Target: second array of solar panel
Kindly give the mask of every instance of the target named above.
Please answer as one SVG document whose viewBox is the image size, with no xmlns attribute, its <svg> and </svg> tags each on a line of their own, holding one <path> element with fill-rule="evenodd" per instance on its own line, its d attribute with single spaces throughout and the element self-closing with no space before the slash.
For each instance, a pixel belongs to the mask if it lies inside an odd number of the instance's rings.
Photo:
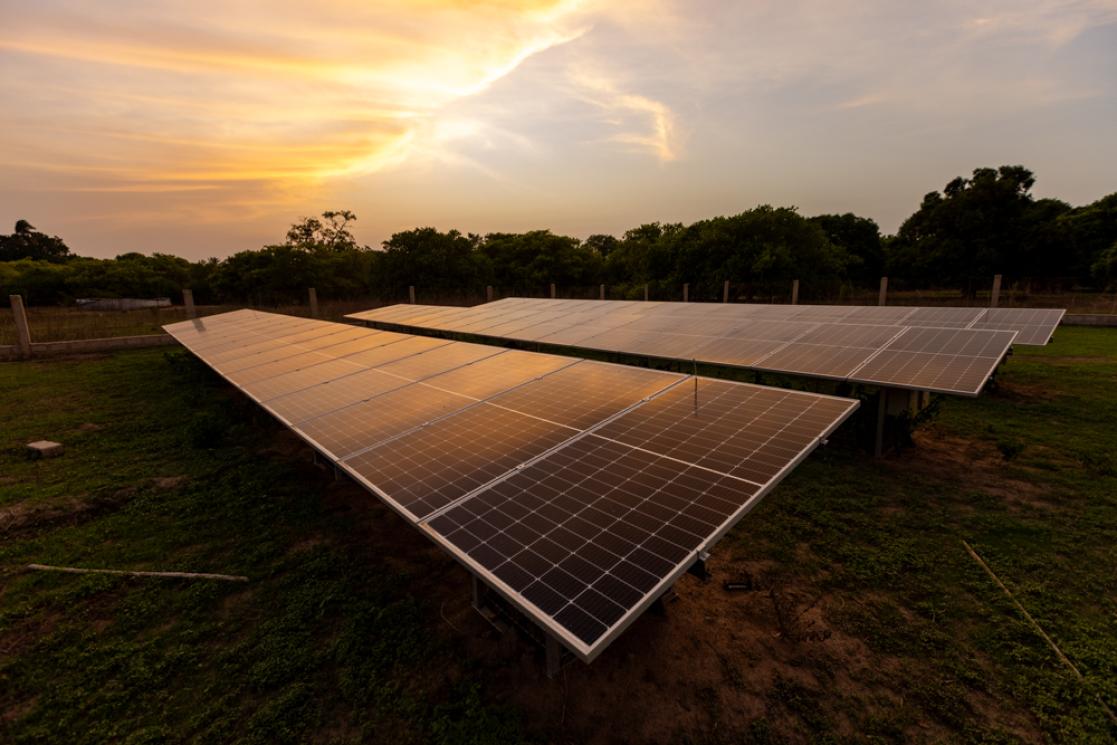
<svg viewBox="0 0 1117 745">
<path fill-rule="evenodd" d="M 905 350 L 890 348 L 893 342 L 910 333 L 925 345 L 954 338 L 951 334 L 919 335 L 919 329 L 942 323 L 946 329 L 962 329 L 986 310 L 970 308 L 873 308 L 853 306 L 784 306 L 536 300 L 511 299 L 466 309 L 454 309 L 438 317 L 437 329 L 586 349 L 737 366 L 766 371 L 875 384 L 887 377 L 894 386 L 913 387 L 926 384 L 925 390 L 975 396 L 996 365 L 988 365 L 984 355 L 972 355 L 965 349 L 920 350 L 938 356 L 921 364 Z M 990 345 L 1002 344 L 997 362 L 1006 354 L 1012 338 L 990 333 L 983 338 Z M 882 374 L 882 365 L 896 365 L 890 376 Z M 353 317 L 376 320 L 376 314 L 363 313 Z M 987 372 L 975 385 L 973 378 Z"/>
<path fill-rule="evenodd" d="M 1054 330 L 1061 321 L 1066 311 L 1062 309 L 993 308 L 989 310 L 974 323 L 969 328 L 980 329 L 1014 330 L 1018 332 L 1015 344 L 1045 345 L 1049 342 Z"/>
</svg>

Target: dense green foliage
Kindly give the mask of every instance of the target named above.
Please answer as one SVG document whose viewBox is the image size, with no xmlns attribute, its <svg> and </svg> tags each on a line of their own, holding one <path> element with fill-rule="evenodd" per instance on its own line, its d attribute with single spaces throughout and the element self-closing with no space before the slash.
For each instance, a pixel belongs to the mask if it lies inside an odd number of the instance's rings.
<svg viewBox="0 0 1117 745">
<path fill-rule="evenodd" d="M 885 273 L 911 288 L 985 286 L 993 273 L 1047 287 L 1075 285 L 1105 289 L 1117 285 L 1117 192 L 1078 209 L 1058 200 L 1033 198 L 1034 174 L 1022 166 L 976 169 L 970 178 L 956 177 L 941 191 L 930 192 L 894 236 L 883 236 L 874 221 L 849 213 L 803 217 L 792 207 L 759 206 L 736 215 L 701 220 L 689 225 L 650 223 L 629 230 L 620 237 L 594 234 L 584 241 L 545 230 L 477 235 L 424 227 L 396 233 L 377 250 L 358 244 L 348 227 L 357 217 L 349 211 L 333 211 L 294 224 L 282 243 L 195 263 L 158 253 L 148 257 L 133 253 L 107 260 L 72 257 L 61 240 L 43 235 L 21 220 L 12 235 L 0 237 L 0 292 L 19 292 L 35 304 L 54 304 L 85 296 L 173 296 L 189 285 L 200 302 L 288 303 L 304 297 L 306 287 L 316 287 L 320 296 L 339 299 L 376 295 L 385 299 L 402 298 L 411 284 L 428 296 L 479 294 L 489 284 L 504 294 L 540 294 L 553 282 L 568 292 L 608 284 L 611 297 L 640 297 L 647 284 L 655 297 L 677 297 L 681 286 L 689 282 L 692 298 L 720 298 L 722 283 L 728 279 L 738 300 L 783 295 L 794 278 L 819 297 L 850 287 L 870 287 Z"/>
</svg>

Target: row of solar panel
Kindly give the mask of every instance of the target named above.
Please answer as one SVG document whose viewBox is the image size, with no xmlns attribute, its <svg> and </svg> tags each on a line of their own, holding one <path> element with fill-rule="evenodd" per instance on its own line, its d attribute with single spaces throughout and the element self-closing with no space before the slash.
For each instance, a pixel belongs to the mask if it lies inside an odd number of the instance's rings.
<svg viewBox="0 0 1117 745">
<path fill-rule="evenodd" d="M 481 337 L 699 362 L 844 381 L 977 396 L 1013 343 L 1016 332 L 902 324 L 884 320 L 927 310 L 917 321 L 948 323 L 958 310 L 972 315 L 982 309 L 954 309 L 866 308 L 860 316 L 876 323 L 764 319 L 774 308 L 795 309 L 802 306 L 775 306 L 512 299 L 471 308 L 403 305 L 352 314 L 349 318 L 367 323 L 423 332 L 437 331 L 470 334 Z M 753 313 L 756 317 L 726 317 Z"/>
<path fill-rule="evenodd" d="M 857 407 L 849 400 L 560 357 L 406 335 L 249 311 L 239 311 L 165 327 L 173 336 L 533 616 L 584 659 L 591 659 L 795 464 Z"/>
<path fill-rule="evenodd" d="M 487 321 L 512 309 L 541 314 L 534 319 L 538 323 L 546 322 L 545 311 L 551 311 L 556 320 L 562 321 L 571 314 L 578 323 L 619 325 L 630 324 L 634 328 L 695 334 L 695 320 L 701 321 L 701 333 L 708 335 L 729 335 L 745 321 L 789 322 L 788 330 L 802 323 L 873 325 L 1017 331 L 1016 345 L 1046 345 L 1066 311 L 1062 309 L 875 306 L 836 306 L 693 303 L 508 298 L 492 303 L 467 309 L 438 306 L 394 306 L 393 312 L 382 320 L 402 322 L 409 320 L 439 322 L 436 317 L 450 310 L 457 325 L 477 323 L 499 335 L 504 330 L 487 325 Z M 512 324 L 520 317 L 531 318 L 526 313 L 507 317 Z M 438 308 L 438 313 L 431 314 L 430 308 Z M 461 316 L 463 309 L 471 312 Z"/>
</svg>

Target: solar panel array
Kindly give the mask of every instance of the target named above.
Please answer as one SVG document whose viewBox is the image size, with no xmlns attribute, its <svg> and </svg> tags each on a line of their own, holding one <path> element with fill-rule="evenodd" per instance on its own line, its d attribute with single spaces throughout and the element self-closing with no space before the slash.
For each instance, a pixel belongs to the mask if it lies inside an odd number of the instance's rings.
<svg viewBox="0 0 1117 745">
<path fill-rule="evenodd" d="M 251 311 L 237 311 L 164 327 L 175 338 L 447 550 L 586 661 L 592 659 L 858 406 L 847 399 L 375 330 Z"/>
<path fill-rule="evenodd" d="M 970 396 L 977 396 L 1013 343 L 1046 343 L 1063 314 L 1063 310 L 716 304 L 510 298 L 470 308 L 439 306 L 399 305 L 351 314 L 349 318 L 381 327 L 420 332 L 461 333 L 492 340 L 529 342 L 543 346 L 566 347 L 739 367 L 755 370 Z"/>
</svg>

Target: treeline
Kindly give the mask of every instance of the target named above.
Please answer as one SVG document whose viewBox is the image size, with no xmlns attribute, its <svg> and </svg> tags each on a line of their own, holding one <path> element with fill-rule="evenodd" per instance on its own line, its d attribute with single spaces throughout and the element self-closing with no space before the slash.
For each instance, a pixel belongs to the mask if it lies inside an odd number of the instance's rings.
<svg viewBox="0 0 1117 745">
<path fill-rule="evenodd" d="M 182 288 L 191 287 L 198 302 L 277 304 L 302 301 L 309 286 L 325 298 L 404 297 L 410 284 L 427 296 L 477 294 L 490 284 L 504 294 L 540 294 L 553 282 L 566 290 L 608 284 L 611 297 L 641 297 L 646 283 L 655 297 L 677 297 L 683 283 L 690 283 L 692 298 L 719 298 L 723 281 L 729 280 L 738 300 L 785 294 L 792 278 L 821 298 L 849 287 L 871 288 L 882 274 L 902 279 L 907 287 L 984 288 L 995 273 L 1040 284 L 1068 283 L 1102 290 L 1117 286 L 1117 192 L 1083 207 L 1031 196 L 1034 174 L 1020 166 L 976 169 L 970 178 L 958 178 L 929 195 L 893 236 L 883 236 L 874 220 L 850 214 L 803 217 L 794 208 L 762 206 L 734 215 L 684 224 L 649 223 L 616 236 L 594 235 L 582 240 L 541 230 L 524 233 L 479 235 L 422 228 L 396 233 L 378 249 L 358 245 L 349 228 L 356 217 L 349 211 L 328 212 L 293 225 L 282 243 L 195 263 L 168 254 L 125 254 L 109 261 L 72 256 L 60 238 L 44 235 L 21 219 L 12 235 L 0 237 L 0 293 L 19 293 L 35 304 L 67 303 L 78 297 L 177 297 Z"/>
</svg>

